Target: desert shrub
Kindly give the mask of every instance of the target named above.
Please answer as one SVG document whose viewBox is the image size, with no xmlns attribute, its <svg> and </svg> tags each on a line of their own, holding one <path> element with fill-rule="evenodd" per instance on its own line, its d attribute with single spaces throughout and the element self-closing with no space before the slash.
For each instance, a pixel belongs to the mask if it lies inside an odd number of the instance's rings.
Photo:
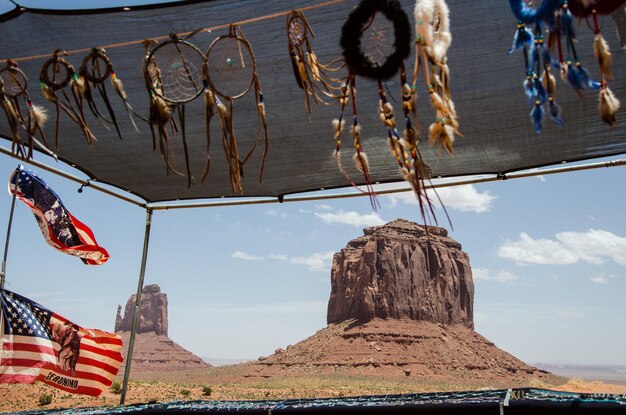
<svg viewBox="0 0 626 415">
<path fill-rule="evenodd" d="M 203 395 L 207 396 L 211 396 L 212 392 L 212 390 L 211 386 L 207 385 L 204 385 L 202 389 L 203 393 Z"/>
<path fill-rule="evenodd" d="M 52 403 L 53 397 L 51 394 L 42 393 L 39 397 L 39 405 L 42 406 L 48 405 Z"/>
<path fill-rule="evenodd" d="M 188 389 L 183 389 L 179 392 L 184 396 L 187 397 L 191 395 L 191 391 Z"/>
<path fill-rule="evenodd" d="M 110 388 L 112 392 L 116 394 L 120 394 L 122 390 L 122 385 L 118 380 L 114 380 L 110 387 Z"/>
</svg>

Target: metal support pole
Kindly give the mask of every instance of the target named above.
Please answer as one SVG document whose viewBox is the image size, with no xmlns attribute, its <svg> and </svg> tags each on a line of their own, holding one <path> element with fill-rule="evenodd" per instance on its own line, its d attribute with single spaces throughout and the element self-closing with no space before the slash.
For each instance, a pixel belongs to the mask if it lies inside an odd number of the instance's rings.
<svg viewBox="0 0 626 415">
<path fill-rule="evenodd" d="M 146 266 L 150 232 L 152 216 L 153 211 L 150 209 L 146 209 L 146 221 L 144 241 L 142 259 L 139 279 L 134 308 L 132 314 L 132 322 L 131 331 L 126 359 L 125 370 L 120 400 L 120 405 L 124 405 L 125 401 L 131 365 L 134 343 L 139 317 L 139 309 L 140 305 Z"/>
<path fill-rule="evenodd" d="M 6 265 L 8 254 L 8 249 L 9 245 L 12 226 L 17 189 L 17 182 L 16 182 L 13 193 L 12 201 L 10 211 L 9 219 L 7 227 L 6 238 L 4 250 L 4 254 L 1 267 L 0 274 L 0 289 L 4 289 L 5 282 L 6 276 Z"/>
</svg>

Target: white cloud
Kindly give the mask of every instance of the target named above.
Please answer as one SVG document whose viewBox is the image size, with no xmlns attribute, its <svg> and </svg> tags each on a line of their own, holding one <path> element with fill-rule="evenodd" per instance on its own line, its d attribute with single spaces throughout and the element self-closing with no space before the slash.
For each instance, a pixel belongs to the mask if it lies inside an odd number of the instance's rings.
<svg viewBox="0 0 626 415">
<path fill-rule="evenodd" d="M 334 252 L 330 251 L 325 253 L 315 253 L 310 255 L 306 257 L 298 257 L 290 258 L 289 262 L 293 264 L 298 264 L 307 266 L 312 271 L 329 271 Z"/>
<path fill-rule="evenodd" d="M 581 260 L 594 264 L 599 264 L 604 262 L 604 257 L 608 257 L 620 265 L 626 265 L 626 238 L 618 236 L 610 232 L 602 230 L 591 229 L 584 233 L 568 232 L 562 232 L 556 235 L 557 240 L 567 246 L 579 255 Z"/>
<path fill-rule="evenodd" d="M 327 212 L 323 213 L 317 212 L 314 214 L 325 223 L 333 224 L 331 223 L 351 225 L 357 227 L 367 227 L 381 225 L 387 223 L 376 213 L 363 214 L 353 211 L 345 212 L 341 210 L 334 212 Z"/>
<path fill-rule="evenodd" d="M 272 254 L 268 256 L 268 258 L 280 261 L 288 262 L 288 263 L 296 265 L 305 265 L 312 271 L 329 271 L 334 252 L 330 251 L 323 253 L 314 253 L 305 257 L 289 257 L 283 254 Z"/>
<path fill-rule="evenodd" d="M 316 207 L 316 209 L 321 210 L 331 210 L 334 209 L 330 206 L 326 204 L 318 204 Z"/>
<path fill-rule="evenodd" d="M 275 217 L 279 217 L 283 219 L 287 218 L 289 216 L 285 213 L 281 213 L 274 209 L 270 209 L 264 212 L 264 213 L 269 216 Z"/>
<path fill-rule="evenodd" d="M 626 239 L 607 231 L 591 229 L 585 232 L 560 232 L 555 236 L 555 240 L 543 239 L 534 239 L 525 233 L 521 233 L 518 241 L 506 241 L 499 249 L 497 254 L 501 257 L 511 259 L 520 264 L 564 265 L 576 263 L 580 261 L 592 264 L 602 264 L 608 258 L 620 265 L 626 265 Z"/>
<path fill-rule="evenodd" d="M 503 283 L 510 282 L 517 280 L 518 278 L 517 276 L 508 271 L 502 270 L 494 271 L 484 268 L 477 267 L 473 268 L 472 272 L 474 279 L 488 281 L 499 282 Z"/>
<path fill-rule="evenodd" d="M 496 197 L 491 195 L 488 191 L 482 192 L 478 192 L 473 185 L 462 185 L 464 186 L 446 187 L 437 189 L 437 193 L 445 207 L 465 212 L 469 212 L 482 213 L 490 211 L 493 203 Z M 437 196 L 430 191 L 429 194 L 432 200 L 437 200 Z"/>
<path fill-rule="evenodd" d="M 507 241 L 498 249 L 498 256 L 505 258 L 512 259 L 519 264 L 550 264 L 555 265 L 572 264 L 578 261 L 578 257 L 570 250 L 557 241 L 553 241 L 545 239 L 534 240 L 527 233 L 521 233 L 518 242 Z"/>
<path fill-rule="evenodd" d="M 600 274 L 590 278 L 590 282 L 597 284 L 608 284 L 609 281 L 608 280 L 604 275 Z"/>
<path fill-rule="evenodd" d="M 434 205 L 439 207 L 439 198 L 447 209 L 452 209 L 464 212 L 471 212 L 482 213 L 490 211 L 496 198 L 487 191 L 483 192 L 479 192 L 473 185 L 463 185 L 459 186 L 445 187 L 436 189 L 437 194 L 432 190 L 428 190 L 428 194 Z M 419 204 L 415 195 L 412 191 L 395 194 L 390 196 L 392 207 L 396 205 L 398 200 L 402 201 L 406 204 Z"/>
<path fill-rule="evenodd" d="M 257 261 L 265 259 L 261 256 L 257 256 L 253 255 L 240 251 L 235 251 L 230 257 L 249 261 Z"/>
</svg>

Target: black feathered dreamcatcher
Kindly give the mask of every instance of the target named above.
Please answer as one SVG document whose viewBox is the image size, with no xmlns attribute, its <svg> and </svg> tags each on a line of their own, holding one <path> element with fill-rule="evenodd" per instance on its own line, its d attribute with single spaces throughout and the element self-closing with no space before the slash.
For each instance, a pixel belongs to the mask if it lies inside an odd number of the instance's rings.
<svg viewBox="0 0 626 415">
<path fill-rule="evenodd" d="M 309 117 L 311 113 L 311 97 L 315 103 L 333 104 L 337 100 L 340 89 L 341 80 L 330 75 L 344 68 L 342 60 L 338 58 L 327 64 L 320 63 L 310 43 L 310 37 L 316 37 L 302 10 L 294 10 L 287 15 L 286 25 L 289 52 L 294 76 L 298 86 L 303 90 L 305 109 Z M 333 102 L 327 102 L 325 98 L 332 98 Z"/>
<path fill-rule="evenodd" d="M 401 175 L 411 186 L 417 198 L 421 214 L 425 221 L 430 217 L 436 222 L 433 205 L 426 191 L 425 181 L 430 179 L 429 169 L 424 162 L 417 146 L 418 140 L 418 130 L 411 120 L 411 115 L 414 110 L 414 102 L 411 92 L 406 90 L 406 74 L 402 63 L 410 54 L 411 40 L 411 29 L 408 17 L 397 0 L 362 0 L 350 14 L 342 29 L 340 42 L 344 59 L 350 69 L 350 73 L 343 88 L 340 117 L 334 121 L 336 145 L 335 156 L 343 174 L 348 177 L 342 165 L 340 152 L 342 131 L 344 126 L 344 110 L 351 99 L 353 117 L 351 131 L 353 137 L 355 153 L 353 157 L 357 168 L 363 173 L 366 190 L 361 190 L 373 195 L 369 166 L 361 141 L 361 128 L 357 117 L 356 92 L 356 77 L 361 76 L 375 80 L 378 86 L 380 120 L 386 127 L 389 148 L 398 165 Z M 386 96 L 384 82 L 395 76 L 400 70 L 402 79 L 403 113 L 405 117 L 405 128 L 403 134 L 399 133 L 393 106 Z M 393 42 L 387 33 L 393 31 Z M 371 200 L 375 208 L 375 200 Z"/>
<path fill-rule="evenodd" d="M 62 49 L 57 49 L 51 58 L 44 63 L 40 71 L 40 82 L 42 93 L 45 99 L 55 104 L 56 112 L 55 141 L 55 145 L 58 150 L 59 146 L 59 131 L 60 111 L 65 112 L 70 119 L 79 126 L 88 143 L 92 144 L 97 141 L 86 120 L 83 109 L 83 98 L 85 91 L 85 80 L 76 72 L 75 67 L 64 58 L 66 54 Z M 69 86 L 69 93 L 65 90 Z"/>
<path fill-rule="evenodd" d="M 112 86 L 123 102 L 127 113 L 135 130 L 139 131 L 132 115 L 133 111 L 131 106 L 128 102 L 128 98 L 122 82 L 118 77 L 108 56 L 103 48 L 93 48 L 91 52 L 84 57 L 78 74 L 85 79 L 83 96 L 94 116 L 104 124 L 105 128 L 109 129 L 108 124 L 113 124 L 120 139 L 123 137 L 118 124 L 117 119 L 107 93 L 105 81 L 110 78 Z M 98 107 L 94 95 L 96 90 L 105 106 L 108 117 L 108 119 Z"/>
<path fill-rule="evenodd" d="M 44 152 L 56 158 L 57 156 L 49 149 L 43 129 L 43 126 L 47 119 L 46 109 L 33 103 L 28 92 L 28 81 L 24 73 L 13 60 L 8 60 L 5 68 L 0 69 L 0 103 L 7 117 L 12 136 L 12 153 L 27 160 L 33 157 L 33 149 L 35 145 Z M 27 139 L 26 143 L 22 138 L 21 132 L 25 132 Z"/>
<path fill-rule="evenodd" d="M 205 94 L 207 137 L 210 133 L 210 126 L 215 108 L 219 117 L 222 135 L 222 142 L 228 164 L 230 181 L 233 193 L 243 194 L 242 180 L 244 173 L 244 166 L 256 150 L 263 134 L 264 140 L 264 150 L 261 161 L 259 176 L 259 183 L 262 179 L 265 160 L 269 146 L 269 137 L 266 120 L 266 113 L 260 81 L 257 72 L 256 59 L 250 43 L 241 30 L 239 26 L 231 25 L 228 34 L 220 36 L 211 43 L 206 54 L 206 63 L 204 72 L 208 87 Z M 242 159 L 240 155 L 240 150 L 236 140 L 235 123 L 234 119 L 235 113 L 234 103 L 248 94 L 250 90 L 254 90 L 254 97 L 257 113 L 257 129 L 255 142 Z"/>
<path fill-rule="evenodd" d="M 149 40 L 143 42 L 146 47 L 146 54 L 143 67 L 143 75 L 150 97 L 149 121 L 153 138 L 153 146 L 155 150 L 158 136 L 158 146 L 165 164 L 167 174 L 173 172 L 187 177 L 188 188 L 193 180 L 190 163 L 185 124 L 185 104 L 191 102 L 202 94 L 206 87 L 202 72 L 206 61 L 204 54 L 194 45 L 185 40 L 197 33 L 197 31 L 183 39 L 179 38 L 174 34 L 170 35 L 171 39 L 159 44 Z M 175 136 L 180 133 L 185 157 L 186 175 L 176 170 L 176 162 L 171 141 L 170 133 Z M 210 160 L 207 156 L 205 171 L 210 164 Z M 175 114 L 178 114 L 178 122 L 175 121 Z M 207 145 L 207 155 L 209 142 Z"/>
</svg>

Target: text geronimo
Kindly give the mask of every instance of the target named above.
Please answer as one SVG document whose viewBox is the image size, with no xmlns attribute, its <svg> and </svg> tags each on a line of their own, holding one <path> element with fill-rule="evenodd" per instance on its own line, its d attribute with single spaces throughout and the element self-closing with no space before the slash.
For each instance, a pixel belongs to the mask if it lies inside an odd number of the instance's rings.
<svg viewBox="0 0 626 415">
<path fill-rule="evenodd" d="M 44 379 L 52 382 L 58 385 L 72 389 L 77 389 L 78 387 L 78 381 L 76 380 L 65 378 L 57 375 L 51 372 Z"/>
</svg>

